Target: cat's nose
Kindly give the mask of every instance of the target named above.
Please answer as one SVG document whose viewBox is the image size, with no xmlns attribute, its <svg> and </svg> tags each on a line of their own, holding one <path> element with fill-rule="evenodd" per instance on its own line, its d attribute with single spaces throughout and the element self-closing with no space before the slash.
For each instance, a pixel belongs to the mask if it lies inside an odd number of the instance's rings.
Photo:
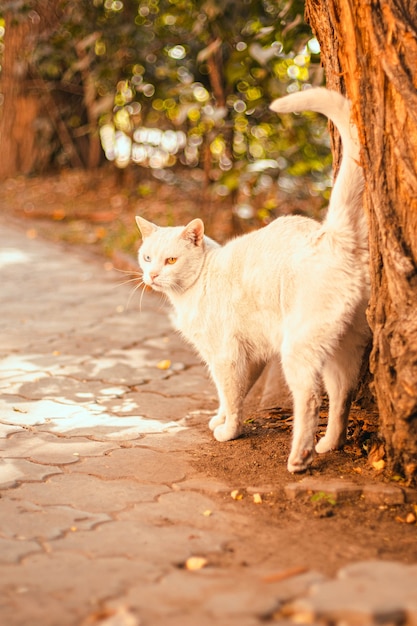
<svg viewBox="0 0 417 626">
<path fill-rule="evenodd" d="M 159 273 L 157 272 L 150 272 L 149 275 L 152 281 L 156 279 L 158 277 Z"/>
</svg>

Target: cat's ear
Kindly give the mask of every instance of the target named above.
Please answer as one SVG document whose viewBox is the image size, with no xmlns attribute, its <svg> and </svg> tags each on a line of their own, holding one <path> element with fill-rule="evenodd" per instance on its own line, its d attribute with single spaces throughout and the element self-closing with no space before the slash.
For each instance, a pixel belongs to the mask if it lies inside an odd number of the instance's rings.
<svg viewBox="0 0 417 626">
<path fill-rule="evenodd" d="M 201 219 L 198 218 L 193 220 L 185 227 L 181 236 L 182 239 L 185 239 L 191 242 L 196 246 L 201 246 L 204 236 L 204 225 Z"/>
<path fill-rule="evenodd" d="M 157 226 L 141 217 L 137 216 L 136 217 L 136 222 L 139 229 L 142 235 L 143 240 L 158 230 Z"/>
</svg>

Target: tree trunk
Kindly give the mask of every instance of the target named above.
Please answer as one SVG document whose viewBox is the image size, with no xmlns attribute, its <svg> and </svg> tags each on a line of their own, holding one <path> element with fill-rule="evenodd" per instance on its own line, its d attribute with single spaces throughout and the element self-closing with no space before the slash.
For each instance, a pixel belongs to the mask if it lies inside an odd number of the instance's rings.
<svg viewBox="0 0 417 626">
<path fill-rule="evenodd" d="M 25 86 L 34 31 L 37 31 L 37 22 L 26 16 L 16 19 L 12 12 L 6 12 L 5 19 L 5 51 L 0 86 L 2 105 L 0 109 L 0 147 L 1 151 L 0 166 L 0 180 L 19 174 L 27 174 L 32 171 L 36 162 L 36 139 L 35 122 L 38 111 L 38 99 L 32 94 L 28 92 Z"/>
<path fill-rule="evenodd" d="M 361 157 L 366 179 L 365 206 L 369 218 L 371 259 L 370 264 L 372 290 L 368 317 L 374 335 L 370 362 L 381 421 L 381 430 L 386 442 L 387 454 L 392 470 L 401 472 L 411 481 L 417 479 L 417 72 L 417 7 L 414 0 L 306 0 L 306 15 L 320 44 L 329 88 L 346 92 L 353 104 L 353 118 L 358 127 L 362 148 Z"/>
<path fill-rule="evenodd" d="M 20 3 L 9 3 L 9 7 L 3 13 L 5 20 L 5 40 L 3 64 L 0 76 L 0 180 L 22 174 L 30 174 L 42 167 L 42 142 L 38 141 L 37 121 L 40 114 L 51 108 L 50 96 L 36 86 L 41 82 L 32 58 L 39 37 L 47 35 L 59 18 L 58 11 L 60 0 L 37 0 L 30 11 L 23 10 Z"/>
</svg>

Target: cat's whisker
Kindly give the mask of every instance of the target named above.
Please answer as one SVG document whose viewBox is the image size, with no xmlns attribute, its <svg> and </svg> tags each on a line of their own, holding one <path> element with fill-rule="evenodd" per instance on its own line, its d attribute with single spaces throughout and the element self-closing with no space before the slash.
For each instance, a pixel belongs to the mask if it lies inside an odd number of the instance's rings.
<svg viewBox="0 0 417 626">
<path fill-rule="evenodd" d="M 128 309 L 133 298 L 136 292 L 142 287 L 143 287 L 142 292 L 140 299 L 140 308 L 141 310 L 141 306 L 143 294 L 144 290 L 146 290 L 146 286 L 144 282 L 142 281 L 137 283 L 137 284 L 133 289 L 130 294 L 127 302 L 126 309 Z"/>
<path fill-rule="evenodd" d="M 147 285 L 146 284 L 142 282 L 142 290 L 140 295 L 139 306 L 139 310 L 141 313 L 142 309 L 142 301 L 145 293 L 147 289 Z"/>
<path fill-rule="evenodd" d="M 143 276 L 139 275 L 138 276 L 118 283 L 114 286 L 114 288 L 119 287 L 130 284 L 130 283 L 134 283 L 140 280 L 142 277 Z"/>
<path fill-rule="evenodd" d="M 117 283 L 115 286 L 116 287 L 122 286 L 129 283 L 134 282 L 140 279 L 142 279 L 142 273 L 138 267 L 138 270 L 125 270 L 118 268 L 114 268 L 117 272 L 125 274 L 131 277 L 127 279 Z"/>
</svg>

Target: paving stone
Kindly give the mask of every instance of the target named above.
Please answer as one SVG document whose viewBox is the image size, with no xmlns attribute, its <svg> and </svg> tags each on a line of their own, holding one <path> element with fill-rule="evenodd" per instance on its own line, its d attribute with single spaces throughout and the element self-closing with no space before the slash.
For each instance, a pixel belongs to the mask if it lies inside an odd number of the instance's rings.
<svg viewBox="0 0 417 626">
<path fill-rule="evenodd" d="M 50 465 L 46 466 L 23 459 L 9 459 L 0 458 L 0 488 L 5 489 L 16 486 L 20 482 L 42 481 L 47 477 L 52 475 L 61 473 L 62 471 L 59 467 Z"/>
<path fill-rule="evenodd" d="M 109 318 L 101 316 L 94 330 L 94 335 L 101 337 L 110 337 L 115 336 L 126 345 L 138 344 L 145 345 L 148 349 L 152 349 L 154 341 L 160 341 L 159 348 L 162 348 L 167 345 L 167 341 L 172 342 L 175 336 L 172 331 L 172 327 L 167 314 L 167 307 L 163 304 L 154 308 L 155 300 L 153 297 L 147 298 L 146 306 L 139 307 L 132 304 L 128 307 L 124 305 L 127 304 L 124 294 L 121 300 L 123 304 L 123 310 L 121 314 Z M 132 327 L 134 327 L 134 336 L 132 336 Z"/>
<path fill-rule="evenodd" d="M 331 495 L 337 500 L 343 500 L 352 497 L 358 497 L 362 491 L 362 487 L 350 481 L 342 479 L 327 479 L 311 477 L 306 477 L 299 482 L 289 483 L 284 488 L 287 498 L 292 499 L 322 492 Z"/>
<path fill-rule="evenodd" d="M 404 494 L 405 500 L 408 503 L 412 503 L 417 504 L 417 489 L 407 488 L 402 489 L 402 490 Z"/>
<path fill-rule="evenodd" d="M 192 616 L 196 624 L 200 624 L 200 618 L 204 624 L 204 617 L 210 617 L 213 624 L 213 614 L 210 608 L 202 608 L 207 598 L 221 593 L 228 581 L 228 574 L 220 569 L 207 567 L 203 570 L 193 572 L 177 568 L 171 569 L 155 583 L 135 584 L 131 585 L 124 598 L 125 603 L 137 611 L 143 618 L 145 624 L 162 624 L 169 623 L 169 619 L 178 619 L 181 615 Z M 235 580 L 237 587 L 241 581 Z M 159 599 L 163 597 L 163 603 Z"/>
<path fill-rule="evenodd" d="M 312 620 L 323 620 L 327 623 L 336 621 L 340 623 L 366 625 L 381 623 L 398 624 L 417 624 L 417 566 L 408 566 L 393 562 L 369 561 L 350 565 L 340 570 L 338 578 L 312 587 L 308 596 L 295 601 L 290 608 L 293 619 L 298 622 L 302 617 L 308 624 Z"/>
<path fill-rule="evenodd" d="M 271 586 L 276 597 L 283 603 L 291 601 L 294 598 L 304 595 L 314 586 L 322 584 L 329 579 L 320 572 L 312 570 L 293 574 L 294 575 L 286 576 L 280 581 L 280 576 L 283 572 L 281 570 L 277 572 L 269 572 L 261 577 L 263 583 L 267 586 Z M 284 574 L 289 572 L 284 570 Z"/>
<path fill-rule="evenodd" d="M 138 415 L 125 417 L 104 412 L 103 407 L 95 403 L 88 403 L 79 409 L 74 407 L 73 414 L 62 419 L 48 420 L 46 424 L 48 429 L 54 432 L 66 433 L 70 436 L 84 435 L 97 441 L 126 441 L 138 439 L 145 434 L 159 433 L 182 430 L 183 426 L 176 422 L 151 419 Z"/>
<path fill-rule="evenodd" d="M 43 549 L 37 541 L 18 539 L 13 539 L 0 537 L 0 564 L 19 563 L 22 558 L 26 557 L 30 554 L 37 552 L 41 552 Z M 1 564 L 0 566 L 0 572 L 1 570 Z"/>
<path fill-rule="evenodd" d="M 172 452 L 189 451 L 196 450 L 202 442 L 209 439 L 212 435 L 207 432 L 197 428 L 188 428 L 183 426 L 184 422 L 182 419 L 178 424 L 181 428 L 166 430 L 163 434 L 155 433 L 145 434 L 141 439 L 138 445 L 156 450 Z"/>
<path fill-rule="evenodd" d="M 183 564 L 190 556 L 199 555 L 221 551 L 224 537 L 215 532 L 198 530 L 190 525 L 183 525 L 179 528 L 170 524 L 166 525 L 154 525 L 141 522 L 140 524 L 135 520 L 117 520 L 100 525 L 92 531 L 79 531 L 67 535 L 51 542 L 52 549 L 83 553 L 90 558 L 120 557 L 137 560 L 141 567 L 144 562 L 163 569 Z"/>
<path fill-rule="evenodd" d="M 99 381 L 88 381 L 80 380 L 69 375 L 60 375 L 52 374 L 49 376 L 40 377 L 35 381 L 31 381 L 20 384 L 18 392 L 22 396 L 30 400 L 41 399 L 49 399 L 71 404 L 95 401 L 103 401 L 103 403 L 111 398 L 121 398 L 130 391 L 128 386 L 122 386 L 106 385 Z"/>
<path fill-rule="evenodd" d="M 2 622 L 11 626 L 68 626 L 79 626 L 83 620 L 100 610 L 107 599 L 117 597 L 123 594 L 133 581 L 145 583 L 157 578 L 159 570 L 149 562 L 133 562 L 123 558 L 107 558 L 91 560 L 84 554 L 52 552 L 31 555 L 17 565 L 0 566 L 0 578 L 7 581 L 3 586 L 1 614 Z"/>
<path fill-rule="evenodd" d="M 171 484 L 185 477 L 188 467 L 187 463 L 173 454 L 163 453 L 140 447 L 113 450 L 107 457 L 83 459 L 74 467 L 74 471 L 98 476 L 108 479 L 122 479 L 131 478 L 135 479 L 140 483 Z"/>
<path fill-rule="evenodd" d="M 215 501 L 200 493 L 187 491 L 178 493 L 174 492 L 162 494 L 155 503 L 137 504 L 117 515 L 118 520 L 135 520 L 146 523 L 163 524 L 189 525 L 200 530 L 219 531 L 223 530 L 225 541 L 233 538 L 233 534 L 226 532 L 228 516 Z M 239 514 L 233 518 L 236 525 L 239 521 Z M 241 522 L 246 519 L 242 515 Z"/>
<path fill-rule="evenodd" d="M 200 478 L 194 477 L 172 485 L 173 489 L 181 491 L 185 490 L 188 491 L 190 490 L 201 491 L 208 493 L 226 493 L 230 492 L 230 485 L 213 479 L 208 478 L 205 476 L 201 476 Z"/>
<path fill-rule="evenodd" d="M 122 398 L 117 399 L 101 400 L 100 402 L 105 406 L 107 411 L 121 415 L 135 415 L 139 414 L 149 418 L 165 421 L 174 421 L 182 418 L 188 414 L 195 406 L 195 401 L 187 397 L 176 397 L 174 403 L 172 397 L 159 394 L 143 391 L 133 392 Z"/>
<path fill-rule="evenodd" d="M 70 503 L 72 507 L 84 510 L 90 513 L 114 513 L 129 508 L 135 503 L 144 502 L 155 502 L 160 495 L 169 492 L 169 487 L 161 485 L 149 484 L 139 484 L 135 481 L 127 480 L 119 480 L 115 481 L 103 480 L 97 477 L 73 472 L 51 476 L 46 482 L 38 483 L 23 483 L 15 491 L 13 496 L 17 499 L 28 500 L 39 505 L 64 505 Z"/>
<path fill-rule="evenodd" d="M 124 598 L 126 605 L 134 607 L 138 613 L 149 619 L 149 623 L 180 624 L 177 620 L 186 608 L 186 617 L 193 618 L 195 624 L 206 623 L 206 618 L 211 619 L 208 623 L 235 624 L 258 624 L 271 617 L 284 599 L 301 590 L 307 590 L 312 583 L 322 579 L 320 575 L 312 573 L 300 576 L 300 584 L 292 586 L 292 590 L 288 585 L 285 596 L 283 590 L 279 591 L 279 585 L 265 584 L 258 572 L 241 570 L 235 571 L 233 585 L 229 585 L 229 574 L 226 570 L 209 566 L 203 570 L 192 572 L 180 569 L 172 570 L 159 581 L 158 585 L 150 584 L 132 586 Z M 160 597 L 164 597 L 164 603 L 157 603 Z"/>
<path fill-rule="evenodd" d="M 122 349 L 105 352 L 106 354 L 95 358 L 93 357 L 83 364 L 84 378 L 87 379 L 99 380 L 107 384 L 126 385 L 130 386 L 141 385 L 144 380 L 162 381 L 171 375 L 166 370 L 162 370 L 157 367 L 158 359 L 150 360 L 146 350 L 140 348 Z"/>
<path fill-rule="evenodd" d="M 0 400 L 0 413 L 2 421 L 7 423 L 16 425 L 33 426 L 46 424 L 61 420 L 66 420 L 71 418 L 76 414 L 80 412 L 76 405 L 66 404 L 52 400 L 42 400 L 30 401 L 17 397 L 8 397 L 6 402 L 3 396 Z"/>
<path fill-rule="evenodd" d="M 2 420 L 10 425 L 23 426 L 42 426 L 44 430 L 62 433 L 69 433 L 73 436 L 84 435 L 96 435 L 96 440 L 124 440 L 135 439 L 144 434 L 182 429 L 184 426 L 174 421 L 163 421 L 156 419 L 148 419 L 140 415 L 129 416 L 125 417 L 107 413 L 104 406 L 90 400 L 81 404 L 68 401 L 66 403 L 53 400 L 37 400 L 29 401 L 13 395 L 5 403 L 4 398 L 0 398 L 0 415 Z"/>
<path fill-rule="evenodd" d="M 45 364 L 45 357 L 41 354 L 22 354 L 14 353 L 3 358 L 0 363 L 0 374 L 1 378 L 7 378 L 9 379 L 13 377 L 17 374 L 32 374 L 44 376 Z"/>
<path fill-rule="evenodd" d="M 201 609 L 198 609 L 185 615 L 183 610 L 174 615 L 164 617 L 164 626 L 197 626 L 213 626 L 213 616 L 209 615 L 202 615 Z M 246 616 L 240 615 L 238 621 L 238 626 L 259 626 L 259 619 L 253 616 Z M 233 618 L 229 619 L 227 616 L 223 616 L 221 622 L 221 626 L 236 626 L 236 620 Z M 157 624 L 160 616 L 149 614 L 149 624 Z M 284 623 L 280 621 L 280 626 L 294 626 L 289 622 L 284 624 Z"/>
<path fill-rule="evenodd" d="M 90 626 L 92 622 L 99 626 L 140 626 L 141 622 L 138 616 L 124 606 L 120 606 L 112 610 L 106 606 L 99 611 L 94 613 L 83 620 L 80 626 Z"/>
<path fill-rule="evenodd" d="M 26 540 L 36 540 L 49 541 L 57 538 L 66 532 L 77 532 L 81 530 L 90 529 L 100 523 L 107 522 L 111 519 L 107 513 L 94 513 L 78 510 L 66 505 L 56 505 L 40 506 L 32 502 L 8 499 L 2 503 L 1 534 L 4 538 Z"/>
<path fill-rule="evenodd" d="M 393 485 L 377 484 L 368 484 L 360 485 L 344 479 L 327 479 L 312 477 L 306 477 L 299 482 L 286 484 L 285 489 L 286 496 L 290 499 L 294 499 L 315 493 L 321 492 L 332 495 L 337 500 L 341 500 L 352 497 L 363 495 L 367 502 L 375 504 L 381 504 L 396 505 L 404 503 L 405 499 L 404 493 L 401 488 Z"/>
<path fill-rule="evenodd" d="M 204 366 L 194 366 L 187 371 L 187 377 L 172 376 L 163 381 L 163 386 L 154 380 L 151 380 L 144 385 L 144 390 L 159 393 L 163 388 L 163 393 L 170 396 L 180 395 L 180 396 L 197 394 L 200 399 L 201 403 L 207 406 L 207 401 L 213 401 L 215 407 L 218 402 L 215 388 Z"/>
<path fill-rule="evenodd" d="M 259 583 L 252 581 L 250 585 L 241 586 L 236 589 L 229 588 L 226 590 L 217 594 L 211 594 L 203 604 L 203 609 L 211 614 L 216 620 L 220 620 L 225 616 L 241 616 L 249 614 L 262 618 L 267 618 L 275 612 L 279 606 L 279 601 L 272 590 L 266 588 Z"/>
<path fill-rule="evenodd" d="M 377 504 L 396 505 L 403 504 L 405 500 L 405 496 L 401 488 L 392 485 L 378 484 L 365 484 L 363 487 L 363 496 L 367 502 Z"/>
<path fill-rule="evenodd" d="M 114 448 L 114 444 L 102 443 L 79 438 L 68 439 L 57 437 L 49 433 L 33 433 L 23 432 L 12 435 L 8 440 L 4 451 L 0 451 L 0 458 L 25 458 L 35 462 L 46 464 L 66 464 L 79 462 L 79 457 L 100 456 Z"/>
<path fill-rule="evenodd" d="M 6 438 L 10 435 L 14 433 L 21 432 L 23 431 L 23 428 L 19 426 L 0 423 L 0 449 L 4 449 L 5 443 Z"/>
<path fill-rule="evenodd" d="M 273 486 L 271 485 L 255 485 L 257 486 L 252 486 L 246 487 L 246 490 L 248 494 L 252 495 L 257 493 L 266 495 L 269 494 L 273 493 L 275 490 Z"/>
</svg>

